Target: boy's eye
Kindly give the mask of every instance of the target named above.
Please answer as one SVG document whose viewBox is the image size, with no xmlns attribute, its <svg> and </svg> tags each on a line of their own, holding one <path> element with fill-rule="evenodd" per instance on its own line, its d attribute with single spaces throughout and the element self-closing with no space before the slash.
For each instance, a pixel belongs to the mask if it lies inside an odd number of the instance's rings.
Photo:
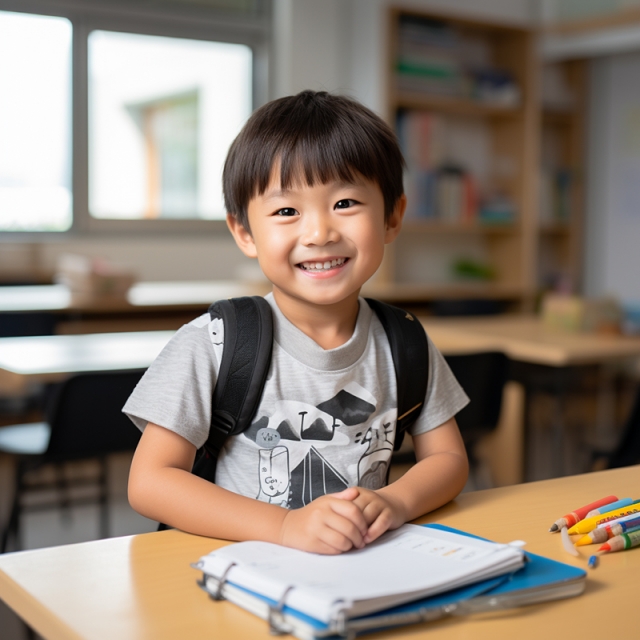
<svg viewBox="0 0 640 640">
<path fill-rule="evenodd" d="M 297 212 L 296 210 L 292 208 L 287 207 L 279 210 L 275 212 L 276 217 L 277 216 L 294 216 L 298 213 Z"/>
<path fill-rule="evenodd" d="M 345 209 L 353 206 L 358 203 L 355 200 L 351 199 L 343 199 L 339 201 L 338 201 L 335 206 L 336 209 Z"/>
</svg>

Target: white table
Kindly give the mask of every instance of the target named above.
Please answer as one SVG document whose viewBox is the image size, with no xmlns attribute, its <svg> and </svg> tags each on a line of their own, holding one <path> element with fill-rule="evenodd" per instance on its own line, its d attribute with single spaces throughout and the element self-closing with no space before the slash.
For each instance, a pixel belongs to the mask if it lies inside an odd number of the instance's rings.
<svg viewBox="0 0 640 640">
<path fill-rule="evenodd" d="M 90 300 L 72 296 L 71 292 L 67 286 L 59 284 L 0 287 L 0 312 L 55 312 L 80 311 L 101 313 L 131 311 L 151 311 L 161 309 L 188 309 L 205 307 L 219 299 L 250 295 L 263 295 L 269 291 L 268 283 L 245 283 L 233 281 L 178 281 L 176 282 L 143 282 L 135 283 L 128 292 L 126 299 L 121 300 L 110 298 L 102 300 Z"/>
<path fill-rule="evenodd" d="M 173 335 L 174 331 L 148 331 L 77 335 L 0 338 L 0 389 L 19 391 L 30 383 L 55 382 L 65 378 L 70 374 L 93 371 L 110 371 L 146 368 L 157 356 Z"/>
</svg>

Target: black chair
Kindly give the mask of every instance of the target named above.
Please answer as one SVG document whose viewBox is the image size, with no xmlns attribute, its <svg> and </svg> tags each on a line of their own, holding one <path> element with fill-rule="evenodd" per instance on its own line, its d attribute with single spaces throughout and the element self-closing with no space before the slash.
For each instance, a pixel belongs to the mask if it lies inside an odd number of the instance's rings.
<svg viewBox="0 0 640 640">
<path fill-rule="evenodd" d="M 107 456 L 113 453 L 134 450 L 140 437 L 139 431 L 120 410 L 142 375 L 143 371 L 77 374 L 59 385 L 53 394 L 46 422 L 7 426 L 0 428 L 0 452 L 11 454 L 17 458 L 14 493 L 9 519 L 2 533 L 0 552 L 5 552 L 10 538 L 14 538 L 16 548 L 20 548 L 20 515 L 24 510 L 36 508 L 67 507 L 72 503 L 98 502 L 100 506 L 100 535 L 107 538 L 109 528 L 108 515 Z M 97 477 L 68 480 L 64 472 L 64 463 L 92 459 L 98 461 L 99 471 Z M 26 492 L 58 489 L 56 502 L 29 506 L 22 504 Z M 52 465 L 56 478 L 54 482 L 29 482 L 30 473 L 45 465 Z M 97 489 L 97 496 L 74 498 L 70 495 L 71 488 L 89 484 Z"/>
<path fill-rule="evenodd" d="M 458 381 L 470 399 L 470 403 L 455 416 L 466 447 L 470 465 L 470 474 L 472 479 L 479 485 L 477 476 L 479 463 L 475 452 L 478 442 L 497 427 L 502 405 L 503 390 L 508 376 L 509 359 L 502 352 L 485 352 L 470 354 L 444 356 L 447 362 Z"/>
<path fill-rule="evenodd" d="M 640 389 L 638 387 L 631 411 L 624 426 L 620 441 L 617 447 L 608 457 L 607 464 L 607 468 L 617 468 L 634 465 L 640 463 Z"/>
</svg>

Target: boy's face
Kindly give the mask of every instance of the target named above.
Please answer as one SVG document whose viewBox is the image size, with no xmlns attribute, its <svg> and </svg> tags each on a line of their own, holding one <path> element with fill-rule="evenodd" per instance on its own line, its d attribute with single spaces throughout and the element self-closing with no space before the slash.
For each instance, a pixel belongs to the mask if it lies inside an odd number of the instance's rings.
<svg viewBox="0 0 640 640">
<path fill-rule="evenodd" d="M 275 297 L 284 312 L 283 305 L 301 303 L 316 305 L 333 305 L 352 299 L 355 305 L 361 286 L 377 271 L 383 258 L 385 244 L 391 242 L 399 233 L 406 200 L 402 196 L 388 222 L 384 221 L 384 202 L 382 193 L 378 185 L 361 177 L 354 183 L 331 182 L 309 186 L 304 181 L 283 192 L 280 185 L 279 171 L 275 171 L 266 192 L 251 199 L 248 208 L 250 233 L 232 217 L 228 216 L 229 227 L 238 245 L 247 256 L 257 258 L 263 272 L 273 285 Z"/>
</svg>

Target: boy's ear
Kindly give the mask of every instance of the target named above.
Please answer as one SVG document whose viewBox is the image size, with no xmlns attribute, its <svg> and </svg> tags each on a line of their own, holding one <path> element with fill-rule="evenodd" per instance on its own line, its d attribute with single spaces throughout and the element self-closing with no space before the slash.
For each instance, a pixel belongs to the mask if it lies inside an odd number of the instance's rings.
<svg viewBox="0 0 640 640">
<path fill-rule="evenodd" d="M 407 204 L 407 199 L 405 194 L 402 194 L 398 200 L 391 215 L 386 222 L 385 240 L 385 244 L 391 243 L 397 237 L 400 232 Z"/>
<path fill-rule="evenodd" d="M 236 217 L 231 214 L 227 214 L 226 221 L 229 229 L 234 238 L 236 243 L 240 249 L 247 257 L 256 258 L 257 254 L 256 248 L 251 233 L 240 223 Z"/>
</svg>

